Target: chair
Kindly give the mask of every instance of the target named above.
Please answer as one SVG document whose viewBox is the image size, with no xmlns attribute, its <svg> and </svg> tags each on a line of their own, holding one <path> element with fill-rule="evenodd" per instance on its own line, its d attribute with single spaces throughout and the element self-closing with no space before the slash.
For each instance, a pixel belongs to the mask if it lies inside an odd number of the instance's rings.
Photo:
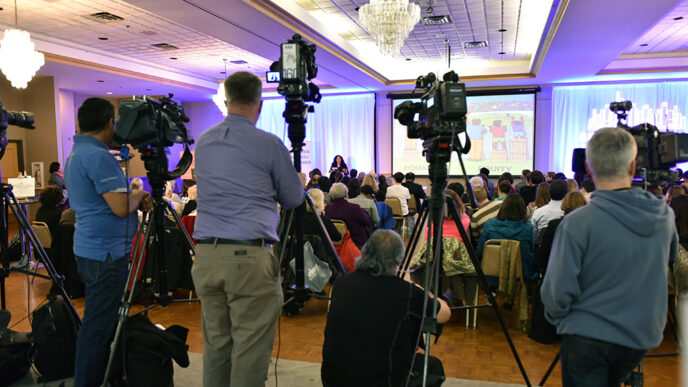
<svg viewBox="0 0 688 387">
<path fill-rule="evenodd" d="M 332 218 L 332 222 L 337 229 L 341 235 L 341 239 L 337 241 L 332 241 L 334 245 L 338 246 L 341 245 L 343 239 L 345 235 L 348 231 L 348 229 L 345 222 L 341 220 L 333 219 Z"/>
<path fill-rule="evenodd" d="M 519 328 L 523 333 L 527 328 L 529 318 L 528 313 L 528 305 L 527 288 L 523 278 L 520 247 L 520 242 L 515 240 L 499 239 L 491 239 L 486 242 L 484 247 L 481 267 L 485 276 L 498 277 L 499 281 L 498 292 L 506 297 L 508 303 L 513 303 L 515 298 L 518 296 L 519 302 Z M 477 309 L 473 309 L 473 326 L 475 329 L 477 322 Z M 476 304 L 478 295 L 476 291 Z"/>
<path fill-rule="evenodd" d="M 45 222 L 33 221 L 32 220 L 31 225 L 33 230 L 38 238 L 38 240 L 44 249 L 50 249 L 52 242 L 52 235 L 48 226 Z"/>
<path fill-rule="evenodd" d="M 402 213 L 401 204 L 400 200 L 396 197 L 388 197 L 384 202 L 389 205 L 392 209 L 393 215 L 395 222 L 401 220 L 402 225 L 401 231 L 401 235 L 403 239 L 404 237 L 405 224 L 406 220 Z"/>
<path fill-rule="evenodd" d="M 414 195 L 411 195 L 411 197 L 408 201 L 408 204 L 409 216 L 413 216 L 418 213 L 417 203 L 416 199 Z"/>
</svg>

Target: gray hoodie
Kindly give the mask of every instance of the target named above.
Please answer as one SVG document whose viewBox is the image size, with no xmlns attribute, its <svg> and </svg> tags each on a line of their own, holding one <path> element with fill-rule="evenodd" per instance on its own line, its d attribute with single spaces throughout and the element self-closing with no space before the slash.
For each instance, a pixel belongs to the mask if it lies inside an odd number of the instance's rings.
<svg viewBox="0 0 688 387">
<path fill-rule="evenodd" d="M 556 326 L 558 334 L 575 334 L 638 349 L 648 349 L 660 345 L 666 320 L 667 306 L 667 277 L 668 261 L 678 254 L 678 241 L 673 212 L 662 199 L 638 188 L 624 191 L 597 190 L 593 193 L 590 203 L 566 215 L 557 229 L 541 294 L 547 319 Z"/>
</svg>

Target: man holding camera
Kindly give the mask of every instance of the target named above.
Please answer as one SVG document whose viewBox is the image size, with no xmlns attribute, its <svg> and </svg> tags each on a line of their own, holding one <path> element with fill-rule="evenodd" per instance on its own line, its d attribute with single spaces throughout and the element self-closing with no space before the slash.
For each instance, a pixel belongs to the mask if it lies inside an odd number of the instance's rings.
<svg viewBox="0 0 688 387">
<path fill-rule="evenodd" d="M 303 186 L 292 164 L 287 150 L 280 139 L 255 127 L 262 108 L 260 79 L 247 72 L 237 72 L 226 79 L 224 83 L 227 99 L 228 115 L 223 122 L 206 130 L 199 138 L 195 150 L 195 164 L 197 180 L 197 218 L 193 237 L 198 241 L 192 275 L 201 302 L 204 344 L 203 380 L 204 386 L 263 386 L 266 381 L 277 321 L 283 300 L 280 282 L 280 266 L 272 251 L 272 243 L 278 241 L 277 228 L 278 219 L 277 202 L 285 209 L 297 207 L 304 201 Z"/>
<path fill-rule="evenodd" d="M 557 327 L 557 333 L 562 335 L 561 356 L 563 386 L 617 386 L 627 378 L 649 349 L 661 344 L 667 313 L 667 277 L 668 261 L 677 256 L 678 242 L 673 213 L 662 198 L 637 188 L 630 188 L 635 171 L 637 149 L 635 140 L 626 130 L 619 128 L 605 128 L 596 132 L 589 142 L 586 151 L 586 167 L 593 177 L 596 189 L 589 203 L 564 217 L 557 230 L 541 292 L 547 319 Z"/>
<path fill-rule="evenodd" d="M 98 98 L 88 98 L 78 110 L 79 135 L 74 136 L 74 147 L 66 162 L 65 181 L 70 193 L 70 203 L 76 214 L 76 228 L 74 236 L 74 253 L 77 259 L 78 269 L 85 286 L 85 305 L 81 328 L 78 336 L 74 380 L 74 386 L 97 386 L 102 384 L 109 353 L 109 347 L 117 321 L 117 312 L 127 279 L 128 259 L 132 238 L 137 228 L 137 207 L 147 211 L 152 210 L 152 199 L 145 191 L 139 190 L 128 191 L 128 182 L 119 164 L 108 149 L 114 136 L 115 116 L 113 105 L 106 100 Z"/>
</svg>

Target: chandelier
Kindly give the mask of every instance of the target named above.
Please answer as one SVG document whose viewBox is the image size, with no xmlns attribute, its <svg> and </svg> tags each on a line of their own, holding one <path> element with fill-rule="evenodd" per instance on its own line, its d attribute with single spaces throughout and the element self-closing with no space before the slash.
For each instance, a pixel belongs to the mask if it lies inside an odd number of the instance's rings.
<svg viewBox="0 0 688 387">
<path fill-rule="evenodd" d="M 40 68 L 45 62 L 43 54 L 35 50 L 35 44 L 31 41 L 29 32 L 17 29 L 5 29 L 3 38 L 0 42 L 0 70 L 15 88 L 26 88 L 29 82 Z M 18 27 L 16 0 L 15 1 L 15 27 Z"/>
<path fill-rule="evenodd" d="M 218 85 L 218 89 L 215 95 L 213 95 L 212 99 L 220 111 L 222 112 L 223 116 L 227 116 L 228 112 L 227 113 L 226 98 L 226 91 L 224 85 L 224 80 Z M 226 76 L 227 60 L 225 57 L 224 62 L 224 66 L 225 70 L 223 74 Z"/>
<path fill-rule="evenodd" d="M 375 40 L 380 52 L 385 55 L 389 55 L 398 54 L 406 39 L 420 19 L 420 6 L 414 3 L 411 3 L 407 0 L 371 0 L 370 3 L 361 7 L 359 13 L 360 22 L 370 33 Z"/>
</svg>

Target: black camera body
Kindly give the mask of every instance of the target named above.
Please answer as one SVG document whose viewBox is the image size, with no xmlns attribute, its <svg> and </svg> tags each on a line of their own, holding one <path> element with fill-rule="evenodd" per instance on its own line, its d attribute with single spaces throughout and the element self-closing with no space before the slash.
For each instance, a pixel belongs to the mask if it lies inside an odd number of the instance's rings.
<svg viewBox="0 0 688 387">
<path fill-rule="evenodd" d="M 416 88 L 425 88 L 425 92 L 421 97 L 421 102 L 406 101 L 395 108 L 394 118 L 407 128 L 407 137 L 423 139 L 426 158 L 430 157 L 429 151 L 434 149 L 441 154 L 439 158 L 449 160 L 452 150 L 458 149 L 465 154 L 470 150 L 470 139 L 466 136 L 466 144 L 459 144 L 456 135 L 465 132 L 467 108 L 465 84 L 460 82 L 455 72 L 451 71 L 443 75 L 443 81 L 437 81 L 434 72 L 424 76 L 419 76 L 416 82 Z M 446 145 L 453 142 L 453 147 Z"/>
<path fill-rule="evenodd" d="M 6 110 L 0 102 L 0 130 L 5 131 L 9 125 L 13 125 L 21 127 L 27 129 L 36 129 L 33 125 L 34 121 L 34 114 L 30 112 L 14 112 Z"/>
<path fill-rule="evenodd" d="M 315 56 L 316 46 L 313 44 L 308 44 L 303 40 L 299 34 L 294 34 L 292 39 L 280 45 L 281 55 L 280 60 L 271 65 L 271 71 L 279 71 L 280 75 L 279 85 L 277 91 L 289 101 L 298 100 L 319 102 L 321 98 L 318 87 L 309 81 L 317 76 L 318 68 L 315 62 Z"/>
</svg>

